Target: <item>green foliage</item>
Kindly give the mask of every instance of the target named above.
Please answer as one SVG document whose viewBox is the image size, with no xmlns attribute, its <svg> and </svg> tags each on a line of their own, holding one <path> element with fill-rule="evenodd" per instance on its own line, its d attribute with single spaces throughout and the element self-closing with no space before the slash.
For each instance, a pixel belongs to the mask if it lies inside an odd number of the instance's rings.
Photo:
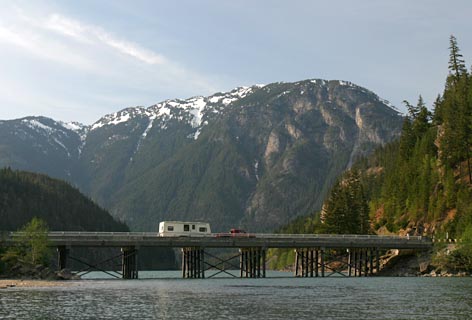
<svg viewBox="0 0 472 320">
<path fill-rule="evenodd" d="M 446 266 L 454 270 L 464 271 L 471 272 L 472 270 L 472 243 L 470 242 L 467 244 L 463 244 L 457 249 L 451 252 L 448 256 L 447 262 Z"/>
<path fill-rule="evenodd" d="M 457 40 L 454 35 L 450 35 L 450 46 L 449 69 L 452 75 L 458 79 L 462 75 L 467 72 L 465 65 L 465 62 L 458 46 L 457 41 Z"/>
<path fill-rule="evenodd" d="M 35 217 L 15 234 L 15 245 L 7 250 L 2 257 L 2 261 L 3 261 L 10 265 L 18 263 L 33 265 L 40 264 L 47 265 L 51 254 L 47 235 L 48 229 L 46 222 L 36 217 Z"/>
<path fill-rule="evenodd" d="M 349 170 L 343 177 L 332 189 L 327 199 L 323 208 L 322 217 L 323 224 L 321 229 L 324 233 L 347 234 L 367 234 L 370 232 L 369 211 L 367 200 L 360 179 L 359 173 L 355 170 Z"/>
</svg>

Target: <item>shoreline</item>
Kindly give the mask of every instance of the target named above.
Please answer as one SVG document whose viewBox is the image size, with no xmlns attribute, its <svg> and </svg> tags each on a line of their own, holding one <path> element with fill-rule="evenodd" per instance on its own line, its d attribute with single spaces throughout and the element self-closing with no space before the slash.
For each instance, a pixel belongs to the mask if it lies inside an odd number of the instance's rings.
<svg viewBox="0 0 472 320">
<path fill-rule="evenodd" d="M 25 288 L 48 287 L 65 287 L 72 286 L 73 282 L 69 281 L 53 280 L 33 280 L 11 279 L 0 279 L 0 289 L 17 288 Z"/>
</svg>

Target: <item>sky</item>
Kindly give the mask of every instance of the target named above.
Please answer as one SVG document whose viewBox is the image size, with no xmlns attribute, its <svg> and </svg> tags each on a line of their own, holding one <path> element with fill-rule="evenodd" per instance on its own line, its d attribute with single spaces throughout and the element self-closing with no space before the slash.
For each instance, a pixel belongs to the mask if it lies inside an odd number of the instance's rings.
<svg viewBox="0 0 472 320">
<path fill-rule="evenodd" d="M 152 105 L 163 100 L 213 94 L 220 91 L 229 91 L 235 87 L 276 82 L 291 82 L 308 79 L 347 80 L 371 90 L 404 112 L 403 99 L 415 103 L 421 93 L 429 107 L 442 90 L 448 72 L 449 36 L 454 33 L 469 69 L 472 62 L 472 0 L 357 0 L 320 0 L 202 0 L 130 1 L 108 0 L 14 1 L 0 0 L 0 121 L 31 116 L 44 116 L 67 122 L 71 121 L 92 124 L 103 116 L 128 107 Z"/>
</svg>

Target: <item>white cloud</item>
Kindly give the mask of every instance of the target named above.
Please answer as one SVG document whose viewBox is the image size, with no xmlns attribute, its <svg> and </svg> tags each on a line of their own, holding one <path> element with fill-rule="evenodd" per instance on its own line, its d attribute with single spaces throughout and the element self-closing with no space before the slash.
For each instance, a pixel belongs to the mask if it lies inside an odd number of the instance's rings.
<svg viewBox="0 0 472 320">
<path fill-rule="evenodd" d="M 129 106 L 147 103 L 151 104 L 165 99 L 197 94 L 207 94 L 218 91 L 218 81 L 194 71 L 148 47 L 143 47 L 136 39 L 131 40 L 105 29 L 101 26 L 73 18 L 60 13 L 58 9 L 6 6 L 0 12 L 0 83 L 10 84 L 0 90 L 0 105 L 7 103 L 13 108 L 6 115 L 10 117 L 32 114 L 31 109 L 38 110 L 33 113 L 61 119 L 70 119 L 69 113 L 80 114 L 79 104 L 86 106 L 96 106 L 95 114 L 84 115 L 76 120 L 89 122 L 91 118 L 97 119 L 112 108 L 117 109 Z M 92 97 L 107 95 L 113 98 L 109 101 Z M 5 116 L 5 111 L 0 109 L 0 119 Z"/>
<path fill-rule="evenodd" d="M 56 14 L 52 14 L 45 20 L 47 21 L 42 21 L 39 25 L 45 28 L 55 31 L 64 35 L 74 38 L 78 40 L 86 41 L 86 37 L 84 37 L 85 28 L 79 23 L 75 21 L 68 19 L 64 18 L 61 16 Z"/>
<path fill-rule="evenodd" d="M 162 56 L 152 51 L 142 47 L 135 43 L 118 38 L 100 28 L 101 27 L 85 24 L 59 14 L 51 14 L 48 18 L 42 25 L 44 27 L 80 41 L 100 43 L 115 49 L 119 52 L 137 59 L 142 62 L 149 64 L 161 64 L 166 63 L 166 59 Z"/>
<path fill-rule="evenodd" d="M 175 61 L 168 59 L 162 55 L 135 42 L 118 37 L 99 26 L 83 22 L 58 13 L 45 14 L 13 7 L 0 14 L 0 44 L 4 42 L 23 49 L 25 53 L 97 73 L 103 74 L 108 72 L 108 76 L 115 77 L 117 68 L 129 69 L 125 65 L 132 65 L 132 60 L 157 68 L 151 78 L 155 78 L 157 73 L 159 77 L 170 85 L 188 85 L 196 87 L 205 88 L 207 92 L 213 90 L 214 86 L 208 78 L 192 71 Z"/>
<path fill-rule="evenodd" d="M 93 70 L 98 71 L 99 67 L 89 60 L 79 54 L 66 45 L 59 42 L 53 41 L 45 37 L 42 34 L 33 32 L 29 29 L 13 28 L 4 27 L 0 25 L 0 45 L 2 42 L 8 45 L 12 45 L 18 48 L 22 49 L 23 53 L 36 56 L 48 60 L 73 66 L 73 67 L 88 71 Z"/>
</svg>

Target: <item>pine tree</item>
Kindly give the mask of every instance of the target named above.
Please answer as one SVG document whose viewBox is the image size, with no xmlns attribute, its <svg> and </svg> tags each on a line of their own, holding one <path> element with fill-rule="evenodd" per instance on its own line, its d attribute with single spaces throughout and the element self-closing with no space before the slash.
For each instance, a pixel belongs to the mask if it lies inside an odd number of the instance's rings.
<svg viewBox="0 0 472 320">
<path fill-rule="evenodd" d="M 417 138 L 421 138 L 426 132 L 430 126 L 431 113 L 428 110 L 421 95 L 420 94 L 416 108 L 417 112 L 416 111 L 416 116 L 413 123 L 413 130 L 416 137 Z"/>
<path fill-rule="evenodd" d="M 465 62 L 459 48 L 457 44 L 457 40 L 454 35 L 450 35 L 450 46 L 449 69 L 450 71 L 454 76 L 456 80 L 460 78 L 462 74 L 466 73 L 467 71 L 465 66 Z"/>
<path fill-rule="evenodd" d="M 472 106 L 469 97 L 470 78 L 466 68 L 455 37 L 451 35 L 450 44 L 449 75 L 446 81 L 446 85 L 442 100 L 439 108 L 440 112 L 441 126 L 439 132 L 440 152 L 440 156 L 442 163 L 452 169 L 459 168 L 462 173 L 462 167 L 461 163 L 466 159 L 469 180 L 472 180 L 472 172 L 470 162 L 470 149 L 472 142 L 472 129 L 470 122 L 472 119 Z"/>
<path fill-rule="evenodd" d="M 341 180 L 333 187 L 323 208 L 322 218 L 323 226 L 323 231 L 328 233 L 345 234 L 365 234 L 370 232 L 370 228 L 368 204 L 360 179 L 359 174 L 355 169 L 347 172 Z"/>
</svg>

